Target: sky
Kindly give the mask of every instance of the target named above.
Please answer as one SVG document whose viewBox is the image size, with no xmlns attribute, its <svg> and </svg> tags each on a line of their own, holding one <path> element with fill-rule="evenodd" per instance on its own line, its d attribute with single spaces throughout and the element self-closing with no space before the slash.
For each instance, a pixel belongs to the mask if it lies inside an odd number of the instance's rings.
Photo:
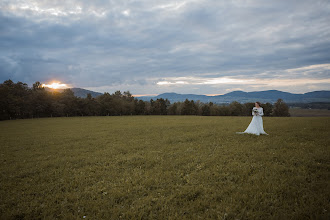
<svg viewBox="0 0 330 220">
<path fill-rule="evenodd" d="M 256 0 L 91 0 L 0 0 L 0 81 L 11 80 L 24 82 L 30 85 L 37 81 L 48 84 L 54 81 L 74 87 L 84 88 L 99 92 L 129 91 L 134 95 L 154 95 L 166 92 L 173 92 L 185 94 L 224 94 L 235 90 L 250 91 L 278 90 L 295 93 L 303 93 L 320 90 L 330 90 L 330 0 L 278 0 L 274 1 Z"/>
</svg>

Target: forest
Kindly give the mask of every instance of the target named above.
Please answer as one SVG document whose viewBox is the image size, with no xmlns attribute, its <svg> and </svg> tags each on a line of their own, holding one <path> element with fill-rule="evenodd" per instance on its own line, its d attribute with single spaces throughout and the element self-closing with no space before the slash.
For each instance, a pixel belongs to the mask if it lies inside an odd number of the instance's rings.
<svg viewBox="0 0 330 220">
<path fill-rule="evenodd" d="M 254 106 L 254 103 L 245 103 L 233 102 L 229 104 L 224 104 L 204 103 L 187 99 L 183 102 L 177 102 L 171 103 L 166 99 L 159 99 L 147 101 L 143 101 L 136 98 L 128 91 L 123 92 L 117 91 L 112 94 L 107 92 L 95 98 L 88 94 L 86 98 L 82 98 L 76 97 L 70 89 L 65 89 L 62 93 L 55 90 L 47 91 L 40 82 L 35 82 L 31 89 L 26 83 L 20 82 L 15 83 L 11 80 L 7 80 L 0 84 L 0 120 L 5 120 L 29 118 L 54 117 L 91 116 L 110 116 L 133 115 L 190 115 L 213 116 L 251 116 L 251 110 Z M 287 105 L 282 99 L 278 99 L 276 103 L 264 103 L 260 106 L 263 107 L 265 116 L 289 116 L 289 109 Z"/>
</svg>

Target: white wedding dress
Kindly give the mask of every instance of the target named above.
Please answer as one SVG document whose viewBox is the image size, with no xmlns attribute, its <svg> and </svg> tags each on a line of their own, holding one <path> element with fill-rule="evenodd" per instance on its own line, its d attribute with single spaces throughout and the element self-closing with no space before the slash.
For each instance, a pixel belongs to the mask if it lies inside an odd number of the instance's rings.
<svg viewBox="0 0 330 220">
<path fill-rule="evenodd" d="M 240 134 L 241 134 L 245 133 L 258 135 L 263 134 L 269 135 L 264 131 L 263 127 L 263 123 L 262 116 L 264 115 L 263 110 L 264 109 L 260 107 L 258 108 L 254 107 L 252 111 L 252 113 L 253 117 L 251 122 L 248 127 L 244 132 L 236 132 Z"/>
</svg>

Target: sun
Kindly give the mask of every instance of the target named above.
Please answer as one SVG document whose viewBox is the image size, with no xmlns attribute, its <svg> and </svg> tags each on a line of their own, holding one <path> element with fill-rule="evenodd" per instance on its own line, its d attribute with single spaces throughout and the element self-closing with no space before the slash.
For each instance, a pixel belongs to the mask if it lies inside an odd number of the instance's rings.
<svg viewBox="0 0 330 220">
<path fill-rule="evenodd" d="M 50 84 L 42 84 L 42 87 L 45 87 L 53 89 L 65 89 L 69 87 L 65 84 L 64 84 L 57 82 L 53 82 Z"/>
</svg>

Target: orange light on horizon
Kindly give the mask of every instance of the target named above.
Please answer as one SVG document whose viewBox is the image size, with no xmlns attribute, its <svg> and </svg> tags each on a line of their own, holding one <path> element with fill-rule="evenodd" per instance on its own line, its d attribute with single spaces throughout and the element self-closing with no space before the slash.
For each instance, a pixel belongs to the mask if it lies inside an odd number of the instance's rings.
<svg viewBox="0 0 330 220">
<path fill-rule="evenodd" d="M 203 95 L 210 96 L 214 96 L 225 95 L 223 93 L 221 94 L 205 94 Z"/>
<path fill-rule="evenodd" d="M 50 84 L 42 84 L 42 87 L 45 87 L 53 89 L 64 89 L 68 88 L 67 84 L 62 84 L 58 82 L 54 82 Z"/>
<path fill-rule="evenodd" d="M 132 95 L 133 97 L 137 97 L 150 96 L 156 96 L 160 94 L 141 94 L 139 95 Z"/>
</svg>

